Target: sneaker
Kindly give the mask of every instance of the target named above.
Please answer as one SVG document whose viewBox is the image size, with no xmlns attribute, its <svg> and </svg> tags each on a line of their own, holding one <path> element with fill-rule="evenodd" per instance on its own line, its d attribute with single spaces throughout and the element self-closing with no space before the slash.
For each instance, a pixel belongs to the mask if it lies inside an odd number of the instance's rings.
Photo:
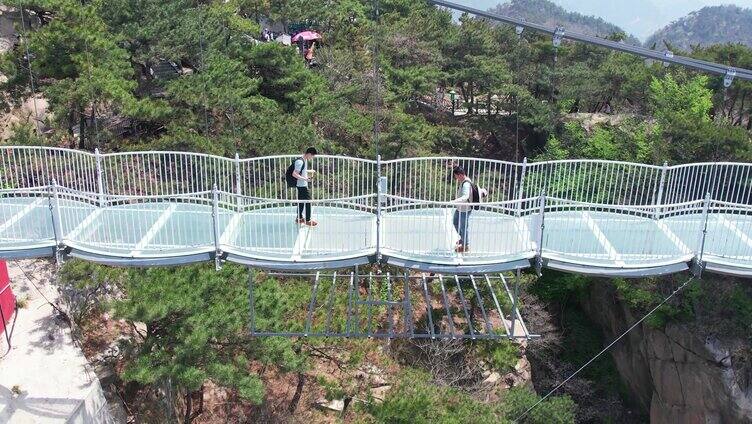
<svg viewBox="0 0 752 424">
<path fill-rule="evenodd" d="M 308 221 L 306 221 L 305 224 L 306 225 L 310 227 L 314 227 L 318 225 L 318 223 L 316 221 L 312 220 Z"/>
<path fill-rule="evenodd" d="M 303 224 L 307 221 L 303 218 L 297 218 L 295 221 L 296 224 Z"/>
<path fill-rule="evenodd" d="M 467 253 L 470 251 L 469 246 L 463 245 L 459 245 L 455 248 L 455 252 L 460 253 Z"/>
</svg>

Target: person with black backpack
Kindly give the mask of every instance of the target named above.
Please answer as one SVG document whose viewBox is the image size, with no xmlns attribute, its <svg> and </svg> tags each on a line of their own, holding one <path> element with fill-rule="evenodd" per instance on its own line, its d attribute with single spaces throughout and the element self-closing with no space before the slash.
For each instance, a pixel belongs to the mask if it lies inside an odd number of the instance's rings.
<svg viewBox="0 0 752 424">
<path fill-rule="evenodd" d="M 317 222 L 311 219 L 311 196 L 308 184 L 316 171 L 308 170 L 307 162 L 312 159 L 317 155 L 317 150 L 313 147 L 309 147 L 302 156 L 296 159 L 288 168 L 285 176 L 288 188 L 297 188 L 298 204 L 298 215 L 295 222 L 299 224 L 304 224 L 311 227 L 317 226 Z"/>
<path fill-rule="evenodd" d="M 469 252 L 469 235 L 468 231 L 470 214 L 474 210 L 479 209 L 479 206 L 471 206 L 472 203 L 481 203 L 481 197 L 487 193 L 484 189 L 479 189 L 466 174 L 466 171 L 460 166 L 455 166 L 453 170 L 453 176 L 460 185 L 458 189 L 457 197 L 453 203 L 459 203 L 454 213 L 453 225 L 460 238 L 454 250 L 459 253 L 465 253 Z"/>
</svg>

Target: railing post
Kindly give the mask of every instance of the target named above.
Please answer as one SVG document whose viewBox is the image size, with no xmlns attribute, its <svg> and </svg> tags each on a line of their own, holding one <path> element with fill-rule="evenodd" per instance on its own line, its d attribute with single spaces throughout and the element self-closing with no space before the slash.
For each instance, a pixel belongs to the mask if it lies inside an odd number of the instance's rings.
<svg viewBox="0 0 752 424">
<path fill-rule="evenodd" d="M 381 208 L 383 200 L 382 175 L 381 174 L 381 155 L 377 155 L 376 163 L 377 179 L 377 194 L 376 217 L 376 251 L 377 261 L 380 262 L 382 258 L 381 253 Z"/>
<path fill-rule="evenodd" d="M 704 253 L 707 234 L 708 226 L 709 211 L 711 199 L 711 195 L 708 191 L 703 202 L 702 219 L 702 230 L 698 238 L 695 260 L 695 268 L 693 271 L 697 278 L 701 278 L 705 266 L 704 259 Z"/>
<path fill-rule="evenodd" d="M 219 193 L 216 182 L 212 189 L 212 214 L 213 234 L 215 253 L 215 268 L 218 272 L 221 268 L 221 262 L 222 252 L 220 246 L 219 216 Z"/>
<path fill-rule="evenodd" d="M 511 313 L 512 317 L 510 328 L 511 326 L 511 331 L 510 340 L 514 340 L 516 333 L 516 323 L 518 303 L 520 274 L 522 273 L 518 267 L 515 274 L 515 282 L 513 294 L 512 305 L 512 309 Z"/>
<path fill-rule="evenodd" d="M 662 169 L 661 174 L 657 195 L 653 202 L 655 206 L 654 215 L 655 220 L 659 219 L 661 212 L 662 214 L 661 206 L 663 202 L 665 183 L 668 167 L 668 162 L 664 162 Z"/>
<path fill-rule="evenodd" d="M 518 189 L 517 202 L 517 209 L 516 216 L 519 217 L 522 215 L 522 200 L 524 197 L 524 187 L 525 179 L 527 168 L 527 160 L 526 156 L 523 160 L 521 174 L 517 189 Z"/>
<path fill-rule="evenodd" d="M 255 337 L 255 316 L 254 293 L 254 281 L 253 277 L 254 277 L 252 268 L 248 266 L 249 280 L 249 294 L 250 316 L 250 331 L 251 337 Z"/>
<path fill-rule="evenodd" d="M 58 186 L 54 178 L 50 187 L 51 191 L 51 195 L 49 198 L 49 206 L 51 213 L 53 228 L 53 232 L 55 240 L 55 259 L 58 266 L 62 265 L 63 258 L 62 256 L 62 252 L 64 248 L 63 235 L 61 220 Z"/>
<path fill-rule="evenodd" d="M 100 208 L 105 206 L 105 192 L 103 180 L 102 157 L 98 148 L 95 148 L 95 157 L 96 173 L 98 193 L 99 205 Z"/>
<path fill-rule="evenodd" d="M 240 161 L 239 154 L 236 152 L 234 160 L 235 164 L 235 175 L 236 181 L 235 185 L 236 203 L 237 208 L 239 213 L 242 206 L 242 195 L 241 174 Z"/>
<path fill-rule="evenodd" d="M 543 190 L 540 196 L 539 217 L 540 223 L 539 227 L 538 240 L 536 260 L 536 271 L 539 277 L 542 275 L 543 260 L 542 256 L 543 248 L 544 235 L 545 223 L 545 217 L 546 197 L 545 190 Z"/>
</svg>

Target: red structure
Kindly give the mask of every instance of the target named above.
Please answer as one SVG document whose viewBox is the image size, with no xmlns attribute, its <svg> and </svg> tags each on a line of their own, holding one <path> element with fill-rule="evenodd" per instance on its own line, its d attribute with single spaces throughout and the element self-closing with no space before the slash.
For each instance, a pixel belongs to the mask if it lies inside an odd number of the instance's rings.
<svg viewBox="0 0 752 424">
<path fill-rule="evenodd" d="M 0 335 L 6 332 L 6 325 L 11 319 L 16 307 L 16 300 L 14 295 L 10 286 L 10 280 L 8 275 L 7 266 L 5 261 L 0 261 Z"/>
</svg>

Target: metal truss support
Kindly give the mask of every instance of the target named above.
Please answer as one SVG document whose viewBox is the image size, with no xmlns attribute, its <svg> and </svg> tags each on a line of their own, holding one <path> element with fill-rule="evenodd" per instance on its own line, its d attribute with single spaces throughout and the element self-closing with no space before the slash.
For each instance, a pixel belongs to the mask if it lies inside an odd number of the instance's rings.
<svg viewBox="0 0 752 424">
<path fill-rule="evenodd" d="M 62 266 L 64 257 L 63 252 L 65 247 L 63 239 L 63 234 L 61 212 L 59 194 L 59 187 L 57 184 L 56 180 L 53 179 L 50 186 L 51 194 L 49 198 L 49 206 L 51 214 L 53 231 L 55 240 L 55 259 L 58 267 Z"/>
<path fill-rule="evenodd" d="M 476 275 L 410 275 L 408 271 L 401 274 L 363 275 L 351 272 L 317 273 L 313 279 L 310 298 L 301 303 L 300 310 L 305 311 L 302 325 L 293 321 L 271 322 L 260 319 L 254 303 L 254 275 L 249 276 L 251 316 L 251 335 L 255 337 L 281 336 L 288 337 L 324 337 L 397 339 L 512 340 L 537 338 L 529 333 L 518 310 L 519 274 L 515 280 L 514 292 L 510 290 L 504 276 Z M 258 327 L 260 322 L 273 327 L 267 330 Z M 506 296 L 500 301 L 499 294 L 504 292 Z M 515 332 L 515 328 L 522 328 L 522 332 Z M 304 328 L 300 332 L 294 328 Z"/>
<path fill-rule="evenodd" d="M 221 240 L 221 236 L 219 222 L 219 192 L 216 184 L 214 184 L 212 190 L 212 218 L 214 250 L 215 269 L 218 271 L 222 268 L 222 257 L 223 253 L 220 246 Z"/>
<path fill-rule="evenodd" d="M 250 317 L 250 321 L 249 325 L 251 336 L 255 336 L 255 310 L 254 287 L 254 277 L 252 268 L 248 267 L 249 281 L 249 297 Z"/>
</svg>

